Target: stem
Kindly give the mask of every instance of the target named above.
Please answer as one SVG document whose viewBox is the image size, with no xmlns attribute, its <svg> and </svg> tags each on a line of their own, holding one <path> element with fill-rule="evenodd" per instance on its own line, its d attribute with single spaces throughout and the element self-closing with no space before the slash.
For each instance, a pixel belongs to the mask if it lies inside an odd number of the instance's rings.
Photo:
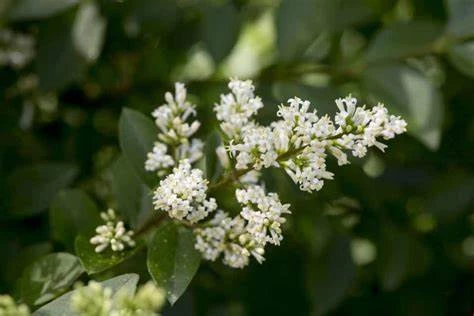
<svg viewBox="0 0 474 316">
<path fill-rule="evenodd" d="M 233 181 L 237 181 L 240 177 L 254 169 L 251 168 L 242 169 L 238 170 L 234 169 L 229 173 L 223 179 L 216 183 L 212 184 L 208 187 L 208 191 L 212 192 L 220 187 L 229 183 Z M 277 157 L 277 161 L 285 161 L 298 154 L 309 146 L 302 146 L 304 147 L 297 148 L 286 152 L 282 154 Z M 334 140 L 339 138 L 347 133 L 342 132 L 335 135 L 326 138 L 323 140 Z"/>
</svg>

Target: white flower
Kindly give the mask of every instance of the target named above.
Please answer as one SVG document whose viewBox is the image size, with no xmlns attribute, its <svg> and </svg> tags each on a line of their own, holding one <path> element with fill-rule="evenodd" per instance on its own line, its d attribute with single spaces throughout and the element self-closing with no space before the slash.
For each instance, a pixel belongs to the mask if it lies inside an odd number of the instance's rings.
<svg viewBox="0 0 474 316">
<path fill-rule="evenodd" d="M 216 149 L 216 154 L 221 165 L 224 169 L 226 169 L 230 168 L 231 164 L 230 160 L 224 146 L 218 146 Z"/>
<path fill-rule="evenodd" d="M 155 171 L 168 168 L 174 165 L 175 162 L 171 156 L 167 154 L 168 147 L 164 144 L 159 142 L 155 142 L 152 152 L 147 154 L 147 159 L 145 162 L 145 169 L 148 171 Z"/>
<path fill-rule="evenodd" d="M 101 217 L 106 224 L 97 227 L 96 230 L 97 235 L 90 239 L 90 244 L 97 245 L 95 248 L 95 252 L 99 253 L 102 252 L 109 247 L 114 251 L 123 251 L 127 247 L 135 247 L 135 242 L 132 238 L 135 233 L 131 230 L 127 231 L 124 226 L 123 221 L 119 221 L 116 216 L 114 209 L 108 209 L 107 212 L 102 212 Z"/>
<path fill-rule="evenodd" d="M 335 102 L 339 110 L 335 117 L 335 121 L 337 125 L 341 126 L 345 126 L 347 124 L 346 119 L 354 114 L 356 107 L 357 103 L 357 99 L 352 97 L 351 95 L 350 95 L 345 98 L 340 98 L 335 100 Z"/>
<path fill-rule="evenodd" d="M 259 181 L 261 174 L 262 173 L 256 170 L 251 170 L 249 171 L 239 178 L 239 182 L 243 184 L 255 184 Z"/>
<path fill-rule="evenodd" d="M 177 155 L 179 160 L 187 159 L 190 163 L 193 163 L 200 159 L 203 155 L 203 153 L 204 143 L 200 140 L 195 138 L 191 140 L 191 144 L 187 143 L 187 142 L 180 145 L 177 149 Z"/>
<path fill-rule="evenodd" d="M 200 228 L 195 229 L 196 239 L 195 248 L 200 251 L 205 259 L 215 261 L 222 253 L 223 257 L 223 263 L 234 268 L 242 268 L 249 264 L 249 257 L 253 256 L 260 264 L 264 261 L 265 246 L 267 243 L 279 245 L 282 238 L 281 225 L 286 221 L 283 215 L 290 213 L 289 209 L 289 204 L 282 204 L 279 200 L 277 194 L 273 193 L 266 194 L 262 186 L 252 185 L 245 189 L 240 189 L 236 191 L 236 195 L 237 201 L 244 207 L 238 216 L 232 218 L 226 213 L 222 211 L 218 211 L 212 220 Z"/>
<path fill-rule="evenodd" d="M 254 168 L 255 170 L 259 170 L 264 167 L 265 168 L 272 166 L 277 166 L 276 160 L 278 156 L 273 143 L 273 136 L 271 128 L 252 124 L 244 127 L 241 132 L 242 134 L 242 142 L 236 144 L 230 143 L 229 148 L 232 155 L 235 156 L 237 169 L 246 169 L 250 167 Z"/>
<path fill-rule="evenodd" d="M 214 198 L 206 199 L 206 193 L 208 186 L 208 181 L 204 179 L 202 171 L 198 169 L 192 169 L 189 160 L 182 160 L 177 168 L 173 168 L 173 173 L 169 175 L 163 180 L 160 181 L 159 187 L 154 191 L 153 202 L 155 210 L 161 210 L 167 212 L 170 217 L 180 220 L 185 220 L 191 223 L 195 223 L 205 218 L 208 214 L 216 209 L 217 205 Z"/>
<path fill-rule="evenodd" d="M 186 122 L 191 115 L 196 115 L 195 106 L 186 100 L 187 92 L 183 83 L 175 83 L 175 97 L 169 92 L 165 92 L 165 99 L 167 103 L 159 107 L 152 112 L 152 115 L 155 119 L 155 123 L 162 133 L 159 136 L 160 140 L 169 143 L 178 142 L 182 142 L 182 140 L 188 138 L 196 132 L 200 125 L 199 121 L 194 121 L 190 124 Z"/>
<path fill-rule="evenodd" d="M 257 185 L 253 185 L 245 189 L 236 190 L 236 197 L 238 202 L 244 206 L 240 214 L 248 223 L 246 229 L 255 241 L 263 246 L 268 242 L 272 244 L 279 245 L 282 238 L 280 225 L 287 221 L 282 215 L 292 213 L 288 210 L 290 205 L 281 203 L 277 193 L 270 193 L 266 194 L 263 187 Z"/>
<path fill-rule="evenodd" d="M 155 312 L 160 310 L 165 302 L 165 292 L 161 289 L 156 287 L 151 281 L 139 287 L 135 294 L 130 293 L 126 288 L 121 288 L 113 297 L 113 291 L 111 287 L 106 287 L 95 281 L 90 281 L 87 286 L 77 286 L 76 290 L 72 293 L 71 300 L 71 306 L 75 314 L 82 316 L 129 316 L 134 315 L 149 316 L 160 315 Z"/>
<path fill-rule="evenodd" d="M 164 174 L 168 168 L 175 165 L 177 161 L 184 159 L 188 159 L 191 164 L 202 157 L 203 145 L 202 141 L 198 139 L 191 139 L 200 126 L 200 121 L 187 122 L 196 115 L 195 106 L 187 101 L 187 92 L 183 83 L 175 83 L 175 96 L 168 92 L 165 93 L 165 97 L 166 103 L 160 106 L 153 111 L 152 115 L 155 119 L 155 124 L 159 129 L 158 138 L 159 142 L 155 142 L 152 152 L 148 153 L 144 168 L 148 171 L 155 171 L 160 175 Z"/>
<path fill-rule="evenodd" d="M 237 137 L 243 127 L 251 122 L 251 117 L 255 115 L 259 109 L 263 107 L 263 104 L 260 97 L 254 95 L 254 87 L 251 80 L 242 81 L 233 78 L 228 85 L 232 92 L 232 93 L 221 95 L 221 101 L 213 107 L 217 118 L 221 122 L 220 127 L 228 137 L 233 138 Z"/>
</svg>

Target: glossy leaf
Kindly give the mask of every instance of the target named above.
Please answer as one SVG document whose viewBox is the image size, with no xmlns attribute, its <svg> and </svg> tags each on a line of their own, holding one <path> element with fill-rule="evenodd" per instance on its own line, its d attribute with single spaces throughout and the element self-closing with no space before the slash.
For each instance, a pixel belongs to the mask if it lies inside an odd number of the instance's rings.
<svg viewBox="0 0 474 316">
<path fill-rule="evenodd" d="M 318 263 L 318 268 L 314 269 L 317 273 L 311 281 L 315 303 L 315 313 L 319 315 L 326 313 L 342 301 L 355 279 L 355 268 L 350 251 L 350 242 L 349 238 L 341 236 L 334 240 L 329 246 L 328 250 L 323 255 L 322 261 Z"/>
<path fill-rule="evenodd" d="M 449 59 L 453 66 L 460 72 L 469 77 L 474 78 L 474 41 L 464 43 L 453 46 L 449 49 L 448 54 Z"/>
<path fill-rule="evenodd" d="M 428 266 L 430 258 L 429 254 L 422 244 L 412 236 L 389 225 L 384 225 L 383 230 L 378 249 L 379 253 L 377 260 L 377 267 L 380 282 L 385 290 L 393 290 L 397 288 L 405 281 L 407 277 L 423 272 Z"/>
<path fill-rule="evenodd" d="M 40 18 L 44 18 L 49 17 L 62 12 L 76 5 L 81 1 L 77 0 L 42 0 L 40 1 L 36 0 L 16 0 L 15 4 L 10 8 L 9 13 L 9 17 L 14 20 L 35 19 Z"/>
<path fill-rule="evenodd" d="M 77 173 L 77 169 L 74 165 L 63 163 L 46 163 L 20 168 L 12 172 L 7 179 L 6 187 L 9 199 L 6 206 L 9 215 L 23 217 L 35 215 L 46 209 L 58 191 L 68 186 L 74 179 Z"/>
<path fill-rule="evenodd" d="M 78 258 L 68 253 L 55 253 L 44 256 L 25 269 L 22 277 L 21 284 L 22 299 L 30 305 L 41 305 L 53 299 L 67 290 L 73 283 L 84 271 Z"/>
<path fill-rule="evenodd" d="M 416 55 L 422 55 L 430 53 L 433 49 L 433 44 L 442 32 L 442 27 L 436 23 L 419 21 L 395 24 L 384 29 L 377 34 L 368 48 L 366 57 L 368 63 L 389 59 L 401 59 Z"/>
<path fill-rule="evenodd" d="M 201 32 L 203 41 L 215 61 L 219 62 L 225 58 L 229 54 L 237 39 L 239 33 L 240 23 L 239 14 L 237 10 L 231 2 L 217 3 L 210 2 L 203 7 L 202 29 Z"/>
<path fill-rule="evenodd" d="M 158 131 L 150 118 L 141 113 L 131 109 L 125 108 L 122 112 L 119 123 L 119 138 L 120 144 L 123 154 L 134 170 L 137 175 L 152 189 L 158 182 L 158 178 L 155 173 L 145 171 L 145 164 L 147 153 L 152 151 L 154 142 L 157 141 L 157 135 Z"/>
<path fill-rule="evenodd" d="M 103 45 L 106 27 L 106 21 L 100 14 L 97 4 L 91 1 L 87 1 L 82 3 L 76 15 L 72 32 L 73 42 L 77 50 L 87 61 L 92 62 L 98 58 Z"/>
<path fill-rule="evenodd" d="M 375 100 L 382 102 L 390 109 L 402 115 L 408 123 L 407 130 L 429 148 L 433 150 L 437 149 L 439 145 L 441 137 L 441 126 L 443 118 L 443 110 L 442 99 L 440 93 L 434 85 L 425 77 L 420 73 L 404 65 L 390 65 L 371 68 L 364 73 L 363 79 L 367 89 L 375 98 Z"/>
<path fill-rule="evenodd" d="M 205 144 L 205 148 L 204 152 L 205 160 L 206 165 L 205 166 L 208 181 L 215 181 L 219 176 L 223 169 L 221 165 L 219 164 L 219 160 L 216 153 L 216 148 L 220 145 L 221 141 L 218 133 L 214 132 L 208 136 Z"/>
<path fill-rule="evenodd" d="M 111 168 L 112 183 L 112 193 L 117 203 L 118 209 L 117 209 L 122 216 L 131 226 L 133 228 L 140 226 L 153 210 L 152 199 L 152 192 L 148 187 L 139 180 L 132 167 L 122 154 L 113 164 Z"/>
<path fill-rule="evenodd" d="M 33 316 L 65 316 L 76 315 L 71 309 L 70 299 L 75 290 L 67 293 L 55 300 L 42 307 L 33 313 Z M 126 293 L 133 294 L 136 290 L 137 284 L 139 278 L 137 274 L 124 274 L 119 276 L 118 276 L 100 283 L 105 287 L 111 288 L 113 295 L 120 291 Z"/>
<path fill-rule="evenodd" d="M 278 38 L 277 45 L 281 60 L 291 60 L 305 52 L 309 47 L 323 31 L 340 31 L 352 25 L 372 20 L 386 10 L 391 5 L 371 5 L 370 1 L 358 0 L 300 0 L 296 2 L 291 0 L 282 0 L 278 9 L 276 22 Z"/>
<path fill-rule="evenodd" d="M 188 229 L 171 222 L 169 222 L 158 228 L 149 246 L 147 261 L 148 270 L 157 285 L 165 289 L 169 302 L 173 305 L 184 292 L 196 273 L 200 263 L 200 255 L 194 247 L 195 239 L 193 233 Z"/>
<path fill-rule="evenodd" d="M 74 46 L 72 39 L 72 23 L 67 16 L 60 16 L 40 25 L 38 39 L 37 68 L 39 79 L 39 84 L 41 89 L 45 91 L 56 90 L 75 82 L 79 81 L 83 76 L 86 64 L 84 59 L 77 51 Z"/>
<path fill-rule="evenodd" d="M 90 238 L 80 235 L 76 237 L 75 246 L 75 251 L 87 273 L 90 274 L 95 274 L 104 271 L 113 267 L 126 260 L 136 254 L 142 247 L 141 243 L 138 242 L 136 246 L 132 248 L 117 252 L 110 250 L 110 248 L 100 253 L 96 253 L 94 249 L 95 247 L 89 242 Z"/>
<path fill-rule="evenodd" d="M 277 44 L 279 55 L 282 60 L 289 60 L 293 59 L 304 52 L 313 41 L 322 29 L 322 25 L 318 21 L 319 14 L 315 14 L 318 10 L 324 12 L 325 5 L 327 1 L 321 0 L 314 1 L 312 0 L 301 0 L 296 4 L 291 0 L 282 0 L 277 12 Z"/>
<path fill-rule="evenodd" d="M 82 191 L 78 189 L 60 191 L 53 201 L 50 208 L 50 226 L 52 231 L 52 235 L 54 239 L 61 242 L 73 250 L 74 246 L 74 241 L 77 235 L 81 234 L 85 236 L 89 236 L 93 235 L 95 229 L 101 222 L 100 217 L 100 213 L 95 203 Z"/>
</svg>

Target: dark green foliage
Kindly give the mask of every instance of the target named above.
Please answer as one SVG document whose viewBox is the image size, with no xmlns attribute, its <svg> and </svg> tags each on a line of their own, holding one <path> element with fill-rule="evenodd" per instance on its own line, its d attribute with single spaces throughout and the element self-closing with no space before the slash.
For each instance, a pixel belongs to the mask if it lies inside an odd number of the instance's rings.
<svg viewBox="0 0 474 316">
<path fill-rule="evenodd" d="M 0 64 L 0 251 L 0 294 L 7 293 L 28 304 L 39 315 L 69 314 L 69 294 L 76 279 L 105 281 L 116 290 L 124 286 L 133 292 L 137 283 L 152 280 L 166 289 L 174 314 L 218 315 L 471 315 L 474 305 L 474 0 L 289 0 L 273 1 L 223 0 L 180 1 L 168 0 L 0 0 L 0 26 L 35 38 L 35 58 L 22 69 Z M 335 170 L 335 179 L 326 183 L 322 191 L 310 195 L 299 191 L 285 175 L 274 169 L 264 172 L 269 191 L 278 192 L 282 201 L 292 204 L 281 247 L 269 248 L 262 266 L 253 261 L 247 269 L 235 270 L 216 262 L 200 261 L 191 229 L 165 219 L 152 208 L 152 191 L 161 178 L 144 170 L 144 162 L 158 134 L 150 113 L 163 102 L 163 92 L 172 91 L 174 81 L 185 82 L 202 124 L 198 134 L 205 142 L 205 158 L 197 164 L 213 183 L 223 170 L 213 154 L 220 142 L 212 109 L 225 89 L 228 77 L 252 78 L 265 104 L 258 119 L 265 123 L 274 120 L 277 106 L 293 95 L 309 99 L 321 115 L 335 113 L 334 99 L 351 93 L 368 106 L 381 102 L 408 121 L 408 133 L 390 142 L 385 154 L 373 151 L 365 159 L 340 168 L 330 159 L 328 169 Z M 138 232 L 138 247 L 121 253 L 96 253 L 89 241 L 100 222 L 99 213 L 112 206 L 128 226 Z M 215 192 L 220 206 L 231 212 L 235 202 L 228 187 Z M 39 80 L 31 90 L 18 88 L 19 79 L 32 72 Z"/>
</svg>

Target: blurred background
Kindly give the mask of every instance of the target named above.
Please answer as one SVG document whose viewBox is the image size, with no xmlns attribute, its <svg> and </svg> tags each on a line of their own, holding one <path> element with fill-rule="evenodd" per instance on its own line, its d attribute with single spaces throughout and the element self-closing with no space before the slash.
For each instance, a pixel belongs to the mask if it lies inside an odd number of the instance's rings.
<svg viewBox="0 0 474 316">
<path fill-rule="evenodd" d="M 270 191 L 279 192 L 282 200 L 293 205 L 282 246 L 269 249 L 264 265 L 254 263 L 242 271 L 204 262 L 184 297 L 164 315 L 472 315 L 474 309 L 474 81 L 474 0 L 216 0 L 212 1 L 184 0 L 1 0 L 0 5 L 0 217 L 0 293 L 10 293 L 22 300 L 21 281 L 24 268 L 40 256 L 55 251 L 73 251 L 72 246 L 56 235 L 51 215 L 57 207 L 74 207 L 75 201 L 60 199 L 65 189 L 84 194 L 101 210 L 123 204 L 148 210 L 149 203 L 136 183 L 116 166 L 119 155 L 118 120 L 124 106 L 148 114 L 163 101 L 163 92 L 173 89 L 173 81 L 186 82 L 202 123 L 199 134 L 205 138 L 216 125 L 211 108 L 225 90 L 229 76 L 253 80 L 266 105 L 259 118 L 264 122 L 272 121 L 277 105 L 294 95 L 309 99 L 320 114 L 336 112 L 334 99 L 352 93 L 362 103 L 374 105 L 378 100 L 408 121 L 408 133 L 391 141 L 385 154 L 373 151 L 365 158 L 345 167 L 329 166 L 337 175 L 319 192 L 312 194 L 300 192 L 283 173 L 273 170 L 265 174 Z M 141 255 L 118 267 L 116 271 L 147 271 Z M 132 192 L 122 201 L 119 188 Z"/>
</svg>

